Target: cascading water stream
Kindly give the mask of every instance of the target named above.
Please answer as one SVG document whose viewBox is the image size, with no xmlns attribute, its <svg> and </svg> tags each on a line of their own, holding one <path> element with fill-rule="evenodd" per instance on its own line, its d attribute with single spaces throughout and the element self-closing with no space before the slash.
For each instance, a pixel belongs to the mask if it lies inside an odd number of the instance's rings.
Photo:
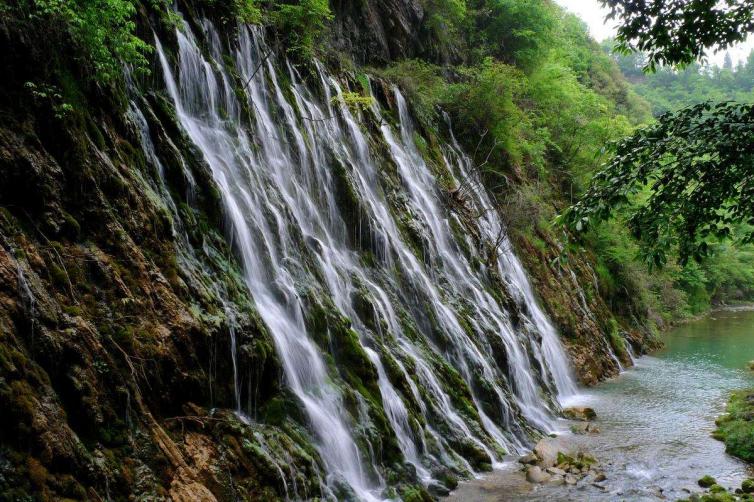
<svg viewBox="0 0 754 502">
<path fill-rule="evenodd" d="M 458 298 L 471 297 L 470 306 L 477 312 L 472 318 L 479 332 L 491 332 L 500 337 L 505 345 L 511 360 L 509 372 L 520 407 L 528 419 L 538 427 L 546 430 L 551 428 L 551 421 L 532 376 L 531 364 L 500 306 L 480 282 L 467 261 L 462 259 L 462 254 L 452 239 L 452 231 L 441 209 L 435 186 L 436 182 L 414 144 L 412 127 L 405 100 L 398 90 L 394 89 L 400 119 L 402 146 L 398 143 L 389 126 L 385 124 L 381 128 L 386 141 L 390 145 L 416 212 L 426 224 L 437 247 L 428 250 L 431 262 L 438 263 L 438 270 L 445 272 L 449 283 L 455 284 L 461 291 Z M 453 312 L 441 302 L 439 293 L 429 283 L 430 290 L 436 297 L 433 303 L 440 306 L 437 313 L 444 318 L 452 333 L 466 352 L 460 359 L 466 378 L 470 380 L 467 358 L 481 366 L 487 378 L 494 382 L 494 371 L 474 343 L 464 337 L 464 331 Z M 484 320 L 491 320 L 492 326 L 480 326 Z M 495 389 L 501 396 L 501 403 L 505 402 L 501 390 Z"/>
<path fill-rule="evenodd" d="M 385 485 L 369 440 L 356 425 L 369 414 L 347 410 L 336 372 L 321 353 L 328 350 L 307 329 L 307 304 L 301 292 L 313 284 L 343 317 L 350 319 L 359 342 L 375 370 L 383 410 L 405 461 L 414 465 L 419 479 L 430 484 L 434 467 L 445 465 L 468 471 L 473 468 L 457 449 L 464 442 L 497 462 L 504 452 L 521 451 L 529 441 L 528 424 L 544 431 L 551 430 L 552 414 L 544 395 L 553 390 L 563 397 L 575 390 L 556 332 L 537 304 L 523 269 L 506 242 L 496 266 L 527 313 L 542 342 L 535 343 L 514 329 L 508 314 L 490 291 L 495 287 L 461 250 L 440 196 L 436 178 L 417 150 L 407 104 L 396 88 L 399 128 L 394 131 L 377 102 L 368 112 L 355 112 L 346 106 L 341 85 L 317 65 L 321 87 L 315 94 L 290 65 L 266 54 L 262 36 L 252 28 L 241 27 L 233 57 L 246 96 L 238 96 L 223 62 L 221 40 L 210 23 L 201 23 L 209 54 L 203 53 L 187 23 L 177 33 L 177 70 L 173 68 L 158 38 L 155 42 L 167 90 L 174 103 L 179 122 L 204 157 L 221 192 L 234 246 L 239 253 L 256 307 L 274 339 L 288 385 L 305 412 L 332 489 L 346 484 L 362 500 L 380 499 Z M 362 124 L 371 113 L 399 178 L 398 196 L 392 200 Z M 358 202 L 358 223 L 347 224 L 341 213 L 335 176 L 347 179 Z M 439 367 L 453 368 L 468 388 L 473 411 L 459 409 L 455 390 L 437 376 Z M 401 204 L 422 241 L 420 254 L 408 243 L 395 206 Z M 478 225 L 485 239 L 492 239 L 502 224 L 491 210 Z M 454 143 L 456 165 L 446 166 L 451 172 L 469 168 L 469 160 Z M 355 296 L 368 297 L 371 316 L 354 307 Z M 474 202 L 483 208 L 490 204 L 484 193 L 478 193 Z M 374 264 L 365 264 L 361 253 L 365 248 L 372 251 Z M 494 347 L 504 347 L 506 361 L 497 361 Z M 247 99 L 250 120 L 243 119 L 241 99 Z M 282 87 L 278 68 L 287 68 L 286 88 Z M 399 390 L 393 379 L 404 378 L 409 391 Z M 360 411 L 367 404 L 356 392 Z M 399 377 L 385 370 L 389 361 Z M 538 376 L 532 360 L 542 369 Z"/>
<path fill-rule="evenodd" d="M 547 369 L 550 373 L 559 399 L 569 398 L 577 393 L 575 380 L 564 350 L 554 327 L 541 308 L 534 294 L 527 276 L 519 260 L 513 250 L 512 244 L 504 233 L 504 229 L 490 198 L 484 190 L 476 190 L 472 192 L 475 211 L 482 220 L 479 225 L 491 243 L 503 236 L 497 250 L 497 264 L 500 275 L 507 279 L 509 290 L 513 292 L 519 304 L 526 307 L 534 326 L 541 336 L 541 346 L 539 351 L 535 350 L 535 354 L 541 354 L 542 379 L 548 382 Z M 451 142 L 449 149 L 455 161 L 455 166 L 458 172 L 463 178 L 472 180 L 482 186 L 471 159 L 464 154 L 453 133 L 449 118 L 446 114 L 445 119 L 448 125 Z"/>
<path fill-rule="evenodd" d="M 288 227 L 286 210 L 291 209 L 291 194 L 276 190 L 272 187 L 294 189 L 281 171 L 295 164 L 284 153 L 275 139 L 284 132 L 273 130 L 273 120 L 261 111 L 257 114 L 262 154 L 267 170 L 254 169 L 263 162 L 251 147 L 252 142 L 240 125 L 237 105 L 226 75 L 221 72 L 222 88 L 218 83 L 214 69 L 202 56 L 189 27 L 185 24 L 183 32 L 177 31 L 180 80 L 176 81 L 158 39 L 156 44 L 168 87 L 181 123 L 204 155 L 220 188 L 234 234 L 235 244 L 241 255 L 246 273 L 246 280 L 260 314 L 272 333 L 285 370 L 288 385 L 300 400 L 317 435 L 320 452 L 329 472 L 341 476 L 362 499 L 375 499 L 358 449 L 341 414 L 342 406 L 340 396 L 330 383 L 321 355 L 306 332 L 301 301 L 295 290 L 295 282 L 284 262 L 292 236 L 285 234 Z M 268 190 L 252 192 L 247 189 L 254 186 L 267 186 Z M 229 119 L 220 113 L 221 107 Z"/>
</svg>

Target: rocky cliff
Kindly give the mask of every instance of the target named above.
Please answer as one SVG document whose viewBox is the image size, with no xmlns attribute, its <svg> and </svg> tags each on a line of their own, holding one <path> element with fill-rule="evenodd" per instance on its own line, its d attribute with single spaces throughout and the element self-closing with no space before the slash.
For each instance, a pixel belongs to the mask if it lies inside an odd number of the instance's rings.
<svg viewBox="0 0 754 502">
<path fill-rule="evenodd" d="M 399 497 L 425 501 L 452 488 L 458 478 L 486 468 L 504 453 L 524 448 L 547 428 L 547 419 L 558 412 L 557 397 L 569 376 L 558 375 L 552 319 L 579 379 L 588 384 L 617 373 L 623 340 L 598 294 L 583 295 L 593 282 L 588 257 L 568 265 L 555 265 L 556 241 L 541 250 L 523 241 L 515 243 L 534 281 L 521 275 L 512 249 L 489 249 L 497 219 L 481 222 L 470 215 L 486 204 L 482 193 L 462 202 L 468 212 L 446 213 L 442 201 L 453 192 L 453 179 L 468 166 L 445 124 L 432 129 L 413 123 L 410 102 L 401 106 L 400 90 L 355 68 L 418 55 L 442 62 L 457 56 L 435 47 L 423 27 L 424 9 L 418 0 L 333 1 L 332 46 L 355 65 L 291 64 L 273 34 L 219 22 L 214 13 L 180 1 L 178 29 L 140 5 L 137 32 L 154 47 L 150 77 L 124 77 L 122 85 L 100 86 L 87 79 L 64 34 L 23 19 L 5 19 L 0 27 L 0 65 L 6 78 L 0 88 L 0 369 L 0 493 L 9 500 L 269 500 L 279 498 Z M 344 428 L 346 452 L 331 453 L 317 425 L 318 412 Z M 299 343 L 304 335 L 318 356 L 290 363 L 284 342 Z M 297 366 L 316 365 L 320 358 L 326 381 L 298 382 Z M 287 192 L 265 177 L 275 169 L 289 169 L 295 184 Z M 337 455 L 351 455 L 364 464 L 358 473 L 340 472 Z M 255 199 L 270 196 L 269 213 L 250 221 Z M 374 101 L 353 105 L 344 93 L 368 90 Z M 287 200 L 306 181 L 317 196 Z M 468 284 L 443 271 L 467 266 Z M 274 316 L 295 319 L 294 308 L 304 317 L 281 327 Z M 251 178 L 222 183 L 245 168 Z M 255 276 L 255 267 L 271 267 L 270 275 Z M 275 316 L 267 305 L 286 306 Z M 311 165 L 316 178 L 299 171 Z M 322 396 L 333 390 L 333 406 Z M 228 134 L 231 142 L 213 150 Z"/>
</svg>

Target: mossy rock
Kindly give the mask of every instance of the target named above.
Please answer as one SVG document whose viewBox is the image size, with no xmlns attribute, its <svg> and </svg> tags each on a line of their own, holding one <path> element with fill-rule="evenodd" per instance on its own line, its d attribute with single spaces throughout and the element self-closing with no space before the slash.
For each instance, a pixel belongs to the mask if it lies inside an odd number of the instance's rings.
<svg viewBox="0 0 754 502">
<path fill-rule="evenodd" d="M 714 477 L 713 477 L 709 475 L 705 475 L 697 481 L 698 485 L 703 488 L 709 488 L 716 484 L 717 483 Z"/>
<path fill-rule="evenodd" d="M 400 492 L 401 499 L 405 502 L 433 502 L 434 499 L 425 488 L 418 486 L 410 486 L 402 489 Z"/>
<path fill-rule="evenodd" d="M 754 478 L 753 478 L 742 481 L 741 490 L 745 493 L 750 494 L 754 493 Z"/>
</svg>

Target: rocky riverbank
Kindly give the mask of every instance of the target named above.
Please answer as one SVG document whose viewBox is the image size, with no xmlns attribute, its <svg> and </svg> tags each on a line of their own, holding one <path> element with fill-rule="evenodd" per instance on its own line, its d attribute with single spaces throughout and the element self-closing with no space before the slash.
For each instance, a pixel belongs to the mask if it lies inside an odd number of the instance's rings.
<svg viewBox="0 0 754 502">
<path fill-rule="evenodd" d="M 531 452 L 517 459 L 512 459 L 500 470 L 492 474 L 465 484 L 450 496 L 449 501 L 472 500 L 476 501 L 509 500 L 531 496 L 537 497 L 537 492 L 546 491 L 541 497 L 550 499 L 553 487 L 582 490 L 588 486 L 603 491 L 607 489 L 604 483 L 608 477 L 601 467 L 599 460 L 584 450 L 585 443 L 576 439 L 578 435 L 600 433 L 598 428 L 593 422 L 597 417 L 595 411 L 587 407 L 571 407 L 563 409 L 563 416 L 567 418 L 571 433 L 564 431 L 561 435 L 554 434 L 539 440 Z"/>
<path fill-rule="evenodd" d="M 635 367 L 569 401 L 575 407 L 562 410 L 564 418 L 556 424 L 557 437 L 546 437 L 537 447 L 538 452 L 520 459 L 515 456 L 497 470 L 469 483 L 462 483 L 450 500 L 477 501 L 542 501 L 705 500 L 750 500 L 742 483 L 754 476 L 750 466 L 725 452 L 724 444 L 712 438 L 715 427 L 715 417 L 723 412 L 722 404 L 731 391 L 752 386 L 751 373 L 740 370 L 751 357 L 753 312 L 726 312 L 704 320 L 676 328 L 665 335 L 666 347 L 655 355 L 637 359 Z M 578 461 L 579 453 L 595 460 L 583 474 L 579 466 L 576 484 L 567 484 L 558 469 L 570 474 L 571 465 L 559 466 L 557 456 L 559 452 Z M 554 446 L 555 466 L 542 464 L 545 444 Z M 705 487 L 699 486 L 698 479 L 706 473 L 716 479 Z M 604 474 L 607 479 L 596 481 L 598 474 Z M 746 417 L 741 411 L 735 417 L 742 419 Z"/>
</svg>

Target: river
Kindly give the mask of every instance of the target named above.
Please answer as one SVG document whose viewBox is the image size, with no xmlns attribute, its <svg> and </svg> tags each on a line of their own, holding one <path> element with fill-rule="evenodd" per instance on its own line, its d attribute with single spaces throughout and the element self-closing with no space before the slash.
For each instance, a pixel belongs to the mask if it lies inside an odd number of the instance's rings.
<svg viewBox="0 0 754 502">
<path fill-rule="evenodd" d="M 730 390 L 754 385 L 754 374 L 746 369 L 746 363 L 754 358 L 754 310 L 741 308 L 715 312 L 706 318 L 683 325 L 663 335 L 664 348 L 650 356 L 637 359 L 635 366 L 614 379 L 586 391 L 569 403 L 595 408 L 600 434 L 586 435 L 563 434 L 576 448 L 594 455 L 608 478 L 601 488 L 587 482 L 574 486 L 532 485 L 526 482 L 518 464 L 513 459 L 499 470 L 462 485 L 449 499 L 466 501 L 542 500 L 553 501 L 672 500 L 688 497 L 689 492 L 699 491 L 696 481 L 703 475 L 710 474 L 726 487 L 737 488 L 743 479 L 753 474 L 749 466 L 725 453 L 723 444 L 711 438 L 715 418 L 723 412 Z M 567 430 L 569 423 L 563 421 L 563 429 Z"/>
</svg>

